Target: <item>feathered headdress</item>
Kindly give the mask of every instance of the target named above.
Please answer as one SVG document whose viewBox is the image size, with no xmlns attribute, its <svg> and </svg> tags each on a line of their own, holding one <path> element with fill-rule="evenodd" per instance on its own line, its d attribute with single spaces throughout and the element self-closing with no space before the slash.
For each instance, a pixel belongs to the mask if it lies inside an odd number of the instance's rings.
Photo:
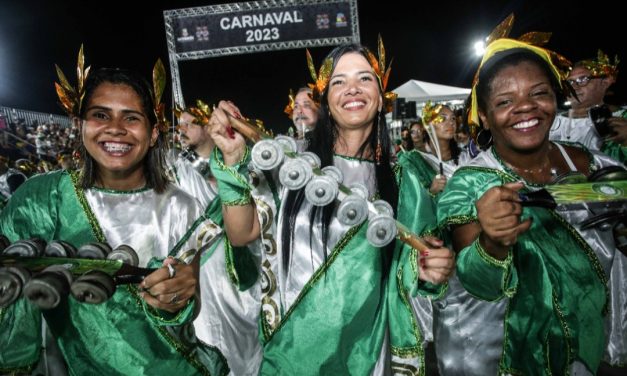
<svg viewBox="0 0 627 376">
<path fill-rule="evenodd" d="M 599 49 L 596 60 L 591 59 L 589 60 L 582 60 L 579 64 L 583 66 L 590 71 L 593 77 L 612 77 L 616 78 L 618 72 L 618 68 L 619 60 L 616 54 L 614 58 L 614 63 L 612 64 L 608 56 Z"/>
<path fill-rule="evenodd" d="M 397 98 L 397 94 L 385 91 L 387 87 L 389 77 L 391 70 L 391 63 L 386 68 L 386 58 L 384 45 L 380 34 L 378 40 L 378 59 L 372 52 L 366 48 L 368 62 L 372 67 L 377 78 L 381 89 L 384 94 L 384 107 L 387 113 L 392 110 L 393 101 Z M 333 66 L 333 59 L 329 58 L 325 59 L 317 75 L 311 54 L 306 50 L 308 68 L 314 83 L 308 85 L 312 90 L 312 97 L 315 102 L 320 103 L 320 98 L 328 85 Z"/>
<path fill-rule="evenodd" d="M 508 38 L 512 28 L 515 16 L 511 14 L 495 28 L 488 37 L 486 41 L 486 49 L 478 69 L 473 80 L 471 95 L 471 104 L 468 122 L 471 126 L 476 127 L 479 125 L 478 109 L 476 93 L 476 88 L 479 81 L 479 77 L 482 67 L 498 53 L 504 51 L 515 49 L 526 49 L 542 58 L 549 66 L 552 72 L 564 90 L 572 91 L 569 85 L 565 84 L 565 80 L 567 72 L 571 65 L 570 61 L 553 51 L 540 47 L 548 43 L 552 33 L 546 32 L 530 32 L 523 35 L 517 39 L 512 39 Z"/>
<path fill-rule="evenodd" d="M 201 126 L 204 126 L 208 124 L 212 113 L 212 108 L 207 104 L 198 98 L 196 101 L 196 106 L 191 106 L 186 108 L 182 108 L 178 106 L 175 107 L 174 112 L 176 117 L 179 118 L 184 112 L 188 113 L 194 117 L 194 123 Z"/>
<path fill-rule="evenodd" d="M 83 49 L 82 43 L 79 51 L 76 72 L 77 70 L 77 83 L 75 88 L 69 82 L 59 66 L 55 64 L 56 72 L 60 83 L 55 82 L 55 89 L 61 105 L 65 112 L 70 116 L 79 117 L 83 100 L 85 93 L 85 83 L 90 71 L 90 67 L 84 68 L 85 59 Z"/>
<path fill-rule="evenodd" d="M 153 92 L 153 102 L 154 110 L 157 121 L 157 127 L 161 133 L 167 133 L 171 124 L 165 115 L 165 104 L 161 102 L 162 95 L 165 89 L 166 82 L 166 75 L 164 66 L 160 58 L 158 59 L 154 65 L 152 74 Z"/>
<path fill-rule="evenodd" d="M 440 104 L 434 105 L 429 99 L 425 104 L 422 111 L 422 120 L 423 126 L 432 141 L 434 147 L 438 158 L 440 162 L 442 162 L 442 158 L 438 140 L 437 135 L 435 131 L 434 125 L 441 123 L 444 120 L 440 114 L 440 113 L 444 105 Z"/>
<path fill-rule="evenodd" d="M 288 103 L 284 109 L 284 113 L 288 115 L 289 118 L 292 118 L 293 113 L 295 105 L 295 95 L 292 89 L 289 90 L 288 99 Z"/>
</svg>

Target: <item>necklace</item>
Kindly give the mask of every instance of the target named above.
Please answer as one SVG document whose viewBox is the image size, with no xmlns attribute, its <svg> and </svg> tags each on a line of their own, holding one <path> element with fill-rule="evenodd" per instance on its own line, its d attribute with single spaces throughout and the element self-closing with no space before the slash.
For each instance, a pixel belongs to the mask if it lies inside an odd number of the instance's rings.
<svg viewBox="0 0 627 376">
<path fill-rule="evenodd" d="M 525 174 L 532 174 L 530 175 L 540 174 L 545 171 L 549 170 L 552 176 L 557 176 L 557 168 L 551 167 L 551 163 L 549 155 L 550 151 L 553 147 L 549 146 L 549 153 L 546 154 L 546 158 L 540 167 L 536 168 L 532 168 L 528 169 L 520 167 L 517 167 L 508 162 L 503 160 L 506 166 L 515 171 L 520 175 L 521 172 Z"/>
</svg>

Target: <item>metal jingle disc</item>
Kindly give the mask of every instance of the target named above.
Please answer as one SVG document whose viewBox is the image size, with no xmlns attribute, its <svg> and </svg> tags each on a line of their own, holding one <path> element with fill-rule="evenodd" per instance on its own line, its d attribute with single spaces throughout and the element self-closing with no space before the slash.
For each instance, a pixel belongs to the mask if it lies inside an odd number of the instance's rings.
<svg viewBox="0 0 627 376">
<path fill-rule="evenodd" d="M 19 267 L 7 267 L 5 268 L 0 268 L 0 308 L 6 308 L 16 301 L 21 295 L 23 286 L 28 280 L 30 276 L 27 270 Z"/>
<path fill-rule="evenodd" d="M 117 260 L 121 261 L 126 264 L 133 266 L 138 266 L 139 262 L 139 258 L 137 254 L 132 247 L 125 244 L 122 244 L 114 249 L 107 255 L 107 259 L 112 260 Z"/>
<path fill-rule="evenodd" d="M 332 177 L 338 184 L 342 184 L 343 180 L 343 174 L 341 170 L 335 166 L 327 166 L 323 168 L 322 167 L 322 172 L 326 175 Z"/>
<path fill-rule="evenodd" d="M 392 217 L 393 217 L 394 213 L 394 211 L 392 207 L 389 203 L 384 200 L 376 200 L 372 202 L 372 203 L 375 209 L 378 214 L 386 215 Z"/>
<path fill-rule="evenodd" d="M 627 170 L 620 166 L 607 166 L 594 172 L 588 176 L 588 181 L 592 182 L 613 181 L 623 180 L 627 180 Z"/>
<path fill-rule="evenodd" d="M 12 244 L 3 250 L 3 255 L 11 256 L 30 257 L 38 257 L 43 253 L 38 244 L 34 242 L 27 240 L 21 240 Z"/>
<path fill-rule="evenodd" d="M 111 248 L 106 244 L 97 242 L 88 243 L 83 245 L 78 249 L 77 254 L 77 258 L 94 259 L 106 259 L 108 254 L 111 252 Z"/>
<path fill-rule="evenodd" d="M 299 153 L 299 157 L 307 161 L 314 168 L 319 168 L 321 164 L 321 161 L 319 157 L 315 153 L 307 151 L 306 151 Z"/>
<path fill-rule="evenodd" d="M 43 309 L 51 309 L 57 306 L 63 298 L 67 297 L 72 279 L 71 273 L 61 265 L 54 265 L 45 269 L 39 274 L 35 276 L 26 283 L 23 289 L 24 296 L 32 303 Z"/>
<path fill-rule="evenodd" d="M 325 206 L 331 203 L 337 197 L 339 190 L 338 183 L 333 178 L 326 176 L 316 176 L 305 186 L 305 194 L 307 199 L 312 205 L 319 206 Z"/>
<path fill-rule="evenodd" d="M 75 247 L 67 242 L 59 240 L 54 240 L 49 243 L 46 247 L 44 251 L 44 255 L 48 257 L 60 257 L 71 258 L 75 257 L 77 251 Z"/>
<path fill-rule="evenodd" d="M 383 247 L 390 243 L 396 236 L 397 230 L 395 221 L 392 217 L 385 215 L 378 215 L 370 219 L 366 234 L 367 239 L 370 244 L 376 247 Z"/>
<path fill-rule="evenodd" d="M 79 278 L 71 284 L 71 290 L 72 295 L 77 301 L 92 304 L 99 304 L 109 299 L 115 291 L 115 283 L 112 277 L 103 272 L 97 271 L 91 271 L 79 277 Z"/>
<path fill-rule="evenodd" d="M 295 153 L 298 150 L 296 141 L 294 138 L 284 135 L 279 135 L 274 138 L 274 140 L 280 144 L 286 151 Z"/>
<path fill-rule="evenodd" d="M 284 161 L 284 151 L 282 146 L 277 141 L 267 139 L 258 141 L 253 147 L 251 153 L 251 158 L 254 166 L 263 171 L 266 170 L 271 170 L 279 166 Z"/>
<path fill-rule="evenodd" d="M 305 159 L 298 158 L 287 160 L 281 167 L 279 171 L 279 179 L 282 185 L 291 190 L 298 190 L 305 186 L 310 180 L 313 174 L 311 165 Z"/>
<path fill-rule="evenodd" d="M 351 183 L 349 187 L 352 193 L 357 195 L 361 197 L 365 200 L 368 200 L 369 196 L 369 192 L 367 187 L 364 185 L 360 183 Z"/>
<path fill-rule="evenodd" d="M 337 216 L 339 221 L 343 224 L 349 226 L 354 226 L 360 224 L 368 218 L 368 211 L 367 202 L 362 198 L 356 195 L 349 195 L 342 200 L 337 210 Z"/>
</svg>

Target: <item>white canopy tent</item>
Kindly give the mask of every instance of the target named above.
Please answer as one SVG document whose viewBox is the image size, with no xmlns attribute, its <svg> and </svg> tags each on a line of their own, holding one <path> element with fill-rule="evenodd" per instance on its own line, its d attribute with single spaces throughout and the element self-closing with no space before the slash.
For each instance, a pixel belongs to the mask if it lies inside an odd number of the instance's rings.
<svg viewBox="0 0 627 376">
<path fill-rule="evenodd" d="M 469 95 L 471 91 L 470 89 L 444 85 L 417 80 L 412 79 L 392 90 L 399 98 L 403 98 L 407 102 L 411 101 L 416 102 L 416 109 L 419 116 L 423 106 L 429 100 L 436 103 L 440 103 L 445 102 L 455 107 L 462 105 L 464 101 Z M 390 126 L 391 135 L 394 139 L 400 137 L 400 130 L 403 124 L 403 120 L 392 120 L 392 113 L 388 113 L 385 118 Z"/>
<path fill-rule="evenodd" d="M 411 79 L 404 84 L 391 91 L 397 94 L 400 98 L 404 98 L 408 101 L 415 101 L 418 103 L 423 103 L 430 99 L 433 102 L 449 102 L 455 100 L 461 100 L 462 102 L 467 98 L 471 91 L 470 89 L 444 85 Z"/>
</svg>

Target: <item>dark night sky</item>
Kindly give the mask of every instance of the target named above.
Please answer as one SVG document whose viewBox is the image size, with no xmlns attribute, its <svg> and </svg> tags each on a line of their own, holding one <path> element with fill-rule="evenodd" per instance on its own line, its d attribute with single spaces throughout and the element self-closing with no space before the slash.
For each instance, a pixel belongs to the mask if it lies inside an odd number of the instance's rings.
<svg viewBox="0 0 627 376">
<path fill-rule="evenodd" d="M 511 36 L 516 37 L 528 31 L 550 31 L 554 33 L 548 47 L 561 53 L 573 61 L 594 56 L 598 48 L 625 60 L 625 16 L 609 1 L 568 2 L 530 1 L 370 1 L 358 0 L 361 42 L 374 47 L 378 33 L 383 36 L 388 56 L 394 58 L 389 88 L 395 88 L 411 78 L 448 85 L 468 87 L 479 60 L 471 55 L 474 41 L 484 37 L 512 11 L 517 16 Z M 54 63 L 59 64 L 73 83 L 75 79 L 74 69 L 79 45 L 84 42 L 87 64 L 94 67 L 111 66 L 127 67 L 148 74 L 159 56 L 168 65 L 163 16 L 162 10 L 220 4 L 228 1 L 154 0 L 138 11 L 134 1 L 70 1 L 0 0 L 0 105 L 44 112 L 61 113 L 54 92 Z M 238 104 L 245 115 L 262 119 L 271 127 L 282 129 L 290 122 L 282 113 L 289 88 L 297 88 L 309 80 L 304 50 L 300 49 L 180 62 L 183 91 L 187 102 L 200 97 L 212 102 L 222 98 L 230 99 Z M 623 71 L 614 87 L 615 101 L 627 103 L 627 79 Z M 312 53 L 317 67 L 330 48 L 313 48 Z M 626 62 L 619 66 L 624 72 Z"/>
</svg>

